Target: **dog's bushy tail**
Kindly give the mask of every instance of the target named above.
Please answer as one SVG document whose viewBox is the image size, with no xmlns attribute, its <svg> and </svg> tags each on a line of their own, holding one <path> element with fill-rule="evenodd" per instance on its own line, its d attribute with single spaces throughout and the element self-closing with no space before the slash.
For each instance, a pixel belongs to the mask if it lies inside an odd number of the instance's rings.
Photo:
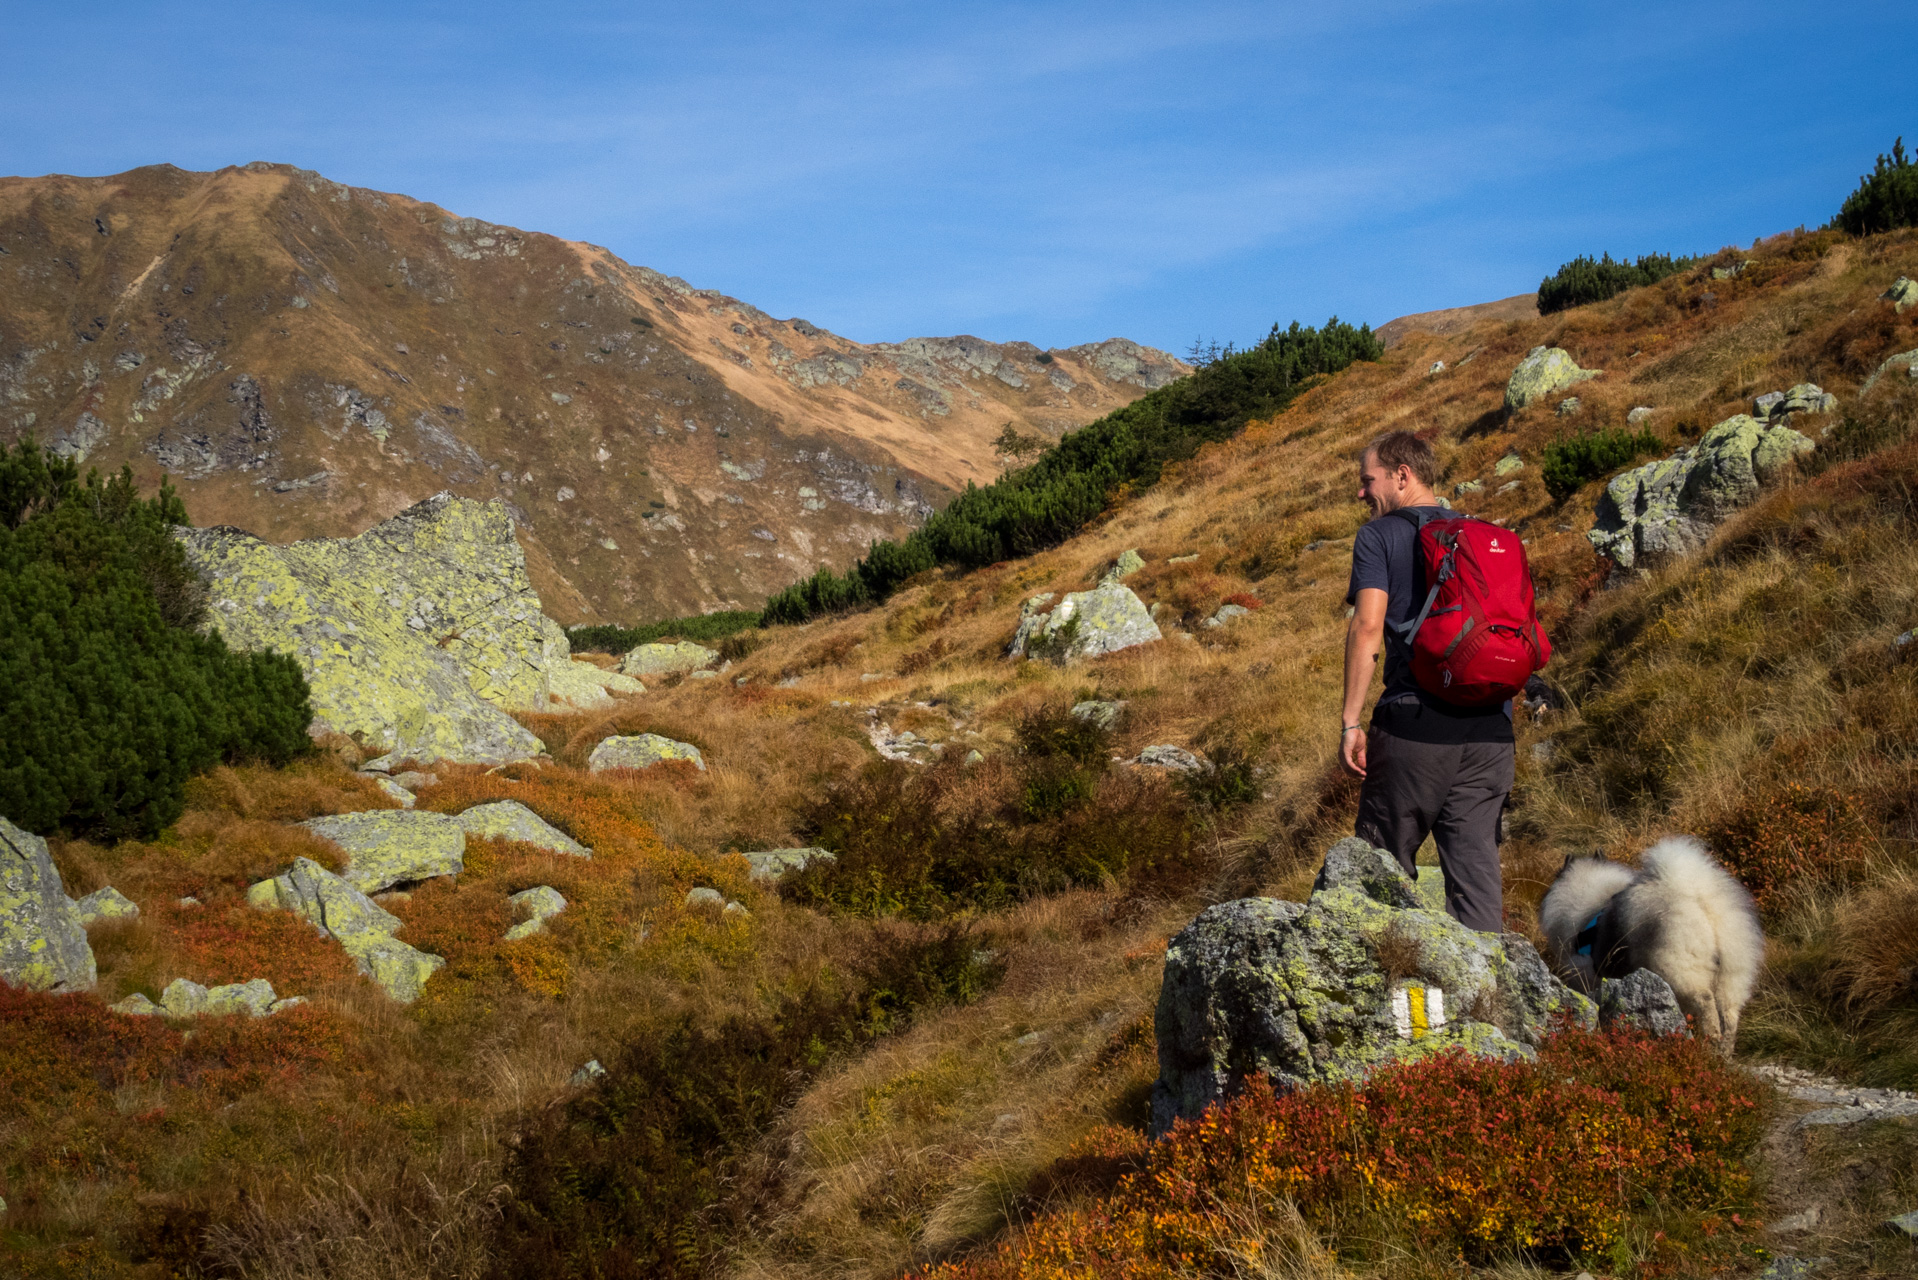
<svg viewBox="0 0 1918 1280">
<path fill-rule="evenodd" d="M 1643 879 L 1660 881 L 1665 892 L 1658 896 L 1668 902 L 1690 901 L 1700 905 L 1716 936 L 1718 967 L 1711 993 L 1722 1016 L 1729 1020 L 1728 1031 L 1735 1030 L 1737 1013 L 1750 998 L 1764 957 L 1764 938 L 1750 893 L 1717 863 L 1700 842 L 1690 837 L 1672 836 L 1659 840 L 1641 858 L 1639 873 Z"/>
</svg>

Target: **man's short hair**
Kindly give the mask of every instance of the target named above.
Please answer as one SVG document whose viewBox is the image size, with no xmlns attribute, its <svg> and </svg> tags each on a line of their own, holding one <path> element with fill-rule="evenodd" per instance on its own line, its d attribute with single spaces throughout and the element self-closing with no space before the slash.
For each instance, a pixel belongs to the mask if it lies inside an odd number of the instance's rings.
<svg viewBox="0 0 1918 1280">
<path fill-rule="evenodd" d="M 1380 464 L 1394 472 L 1401 466 L 1409 467 L 1416 478 L 1427 486 L 1434 485 L 1438 477 L 1438 460 L 1430 444 L 1411 432 L 1401 430 L 1380 435 L 1368 444 L 1364 452 L 1375 456 Z"/>
</svg>

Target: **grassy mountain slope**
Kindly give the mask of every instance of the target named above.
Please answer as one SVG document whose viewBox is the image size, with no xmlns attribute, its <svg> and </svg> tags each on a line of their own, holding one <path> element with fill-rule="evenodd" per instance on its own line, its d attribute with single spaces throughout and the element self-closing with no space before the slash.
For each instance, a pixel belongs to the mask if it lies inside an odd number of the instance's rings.
<svg viewBox="0 0 1918 1280">
<path fill-rule="evenodd" d="M 35 434 L 109 468 L 131 461 L 145 482 L 171 472 L 196 524 L 235 524 L 274 540 L 352 534 L 441 489 L 513 503 L 539 590 L 561 621 L 635 621 L 751 604 L 822 565 L 845 565 L 875 537 L 901 535 L 964 483 L 997 474 L 991 441 L 1006 423 L 1051 440 L 1184 372 L 1178 360 L 1120 339 L 1052 352 L 958 336 L 866 346 L 620 259 L 598 247 L 467 219 L 408 197 L 347 187 L 290 166 L 258 163 L 202 174 L 156 165 L 105 178 L 0 178 L 0 443 Z"/>
<path fill-rule="evenodd" d="M 448 769 L 419 795 L 429 809 L 512 795 L 601 850 L 590 866 L 476 844 L 465 877 L 391 904 L 411 941 L 452 961 L 412 1011 L 387 1005 L 318 944 L 239 903 L 246 881 L 314 847 L 283 820 L 369 803 L 340 763 L 223 772 L 197 788 L 186 819 L 158 842 L 56 850 L 72 891 L 114 882 L 149 909 L 141 923 L 96 931 L 105 1000 L 176 976 L 254 976 L 318 997 L 300 1019 L 178 1034 L 92 1014 L 94 1002 L 9 999 L 0 1080 L 33 1105 L 3 1128 L 9 1247 L 41 1268 L 87 1256 L 255 1275 L 718 1274 L 760 1277 L 886 1276 L 991 1246 L 1043 1211 L 1088 1205 L 1113 1184 L 1104 1126 L 1139 1126 L 1154 1065 L 1150 1018 L 1165 939 L 1207 903 L 1249 893 L 1302 896 L 1327 842 L 1349 830 L 1355 790 L 1333 765 L 1350 537 L 1363 521 L 1351 457 L 1375 433 L 1405 426 L 1433 439 L 1457 504 L 1512 527 L 1529 542 L 1566 708 L 1521 717 L 1506 903 L 1509 927 L 1529 931 L 1544 886 L 1568 853 L 1634 854 L 1662 831 L 1699 831 L 1762 892 L 1773 953 L 1740 1050 L 1888 1084 L 1917 1085 L 1911 760 L 1918 745 L 1913 558 L 1918 383 L 1900 376 L 1861 388 L 1886 355 L 1918 348 L 1918 318 L 1878 299 L 1895 276 L 1918 274 L 1918 232 L 1854 240 L 1830 233 L 1779 238 L 1617 298 L 1545 319 L 1482 321 L 1443 336 L 1417 332 L 1135 491 L 1062 546 L 981 570 L 923 574 L 877 609 L 748 636 L 725 679 L 672 681 L 608 712 L 527 717 L 555 761 L 491 774 Z M 1838 394 L 1838 413 L 1796 421 L 1822 451 L 1688 561 L 1611 585 L 1585 539 L 1603 478 L 1556 502 L 1539 474 L 1545 445 L 1645 406 L 1667 446 L 1682 445 L 1764 392 L 1808 379 Z M 1002 658 L 1025 596 L 1088 587 L 1129 547 L 1149 562 L 1126 582 L 1159 611 L 1168 639 L 1066 670 Z M 1863 1274 L 1908 1245 L 1852 1228 L 1913 1193 L 1911 1135 L 1893 1125 L 1819 1155 L 1853 1172 L 1789 1185 L 1832 1202 L 1820 1250 Z M 1697 1274 L 1698 1258 L 1755 1257 L 1762 1190 L 1731 1219 L 1673 1205 L 1643 1212 L 1604 1263 L 1613 1274 Z M 1606 373 L 1578 387 L 1579 412 L 1500 410 L 1505 378 L 1541 342 Z M 582 772 L 604 735 L 642 730 L 695 741 L 710 770 L 669 766 L 615 781 Z M 843 860 L 775 893 L 726 854 L 822 840 Z M 551 882 L 577 904 L 537 940 L 502 947 L 508 891 Z M 1223 766 L 1203 788 L 1112 762 L 1157 742 L 1192 746 Z M 881 762 L 870 742 L 879 727 L 945 746 L 941 763 Z M 1089 696 L 1127 704 L 1110 736 L 1076 732 L 1064 709 Z M 1405 1251 L 1365 1269 L 1394 1276 L 1457 1274 L 1446 1257 Z M 702 883 L 744 903 L 751 917 L 700 915 L 684 894 Z M 1220 629 L 1201 624 L 1229 596 L 1262 606 Z M 588 1057 L 614 1069 L 606 1085 L 568 1086 Z M 1739 277 L 1713 281 L 1710 267 L 1750 257 Z"/>
</svg>

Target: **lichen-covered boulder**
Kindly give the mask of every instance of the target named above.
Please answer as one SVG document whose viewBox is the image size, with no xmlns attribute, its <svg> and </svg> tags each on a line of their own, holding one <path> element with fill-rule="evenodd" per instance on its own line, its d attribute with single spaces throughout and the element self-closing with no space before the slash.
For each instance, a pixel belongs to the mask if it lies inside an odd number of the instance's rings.
<svg viewBox="0 0 1918 1280">
<path fill-rule="evenodd" d="M 723 908 L 727 899 L 717 889 L 701 886 L 689 890 L 685 899 L 685 905 L 689 907 L 704 907 Z"/>
<path fill-rule="evenodd" d="M 1024 656 L 1063 663 L 1113 652 L 1163 639 L 1162 633 L 1137 595 L 1131 589 L 1111 580 L 1090 591 L 1070 593 L 1052 609 L 1042 608 L 1054 598 L 1050 592 L 1026 601 L 1018 628 L 1008 651 L 1012 657 Z"/>
<path fill-rule="evenodd" d="M 83 896 L 74 902 L 82 925 L 90 925 L 97 922 L 138 918 L 139 907 L 113 887 L 108 886 Z"/>
<path fill-rule="evenodd" d="M 468 835 L 484 838 L 518 841 L 532 844 L 556 853 L 590 859 L 592 851 L 545 821 L 519 801 L 505 800 L 473 806 L 457 816 L 456 821 Z"/>
<path fill-rule="evenodd" d="M 1070 715 L 1076 719 L 1093 724 L 1102 729 L 1111 730 L 1116 726 L 1127 704 L 1120 700 L 1102 700 L 1094 699 L 1077 702 L 1070 708 Z"/>
<path fill-rule="evenodd" d="M 340 939 L 342 947 L 355 961 L 361 972 L 373 980 L 389 997 L 402 1004 L 410 1004 L 418 999 L 426 981 L 447 963 L 442 957 L 421 951 L 395 938 L 373 933 L 363 933 Z"/>
<path fill-rule="evenodd" d="M 399 929 L 403 923 L 347 880 L 308 858 L 300 857 L 283 875 L 251 885 L 246 900 L 258 910 L 282 909 L 306 919 L 321 932 L 338 938 L 366 932 L 390 934 Z"/>
<path fill-rule="evenodd" d="M 0 982 L 33 991 L 74 992 L 93 989 L 97 978 L 96 964 L 77 905 L 67 896 L 44 839 L 26 832 L 0 817 Z"/>
<path fill-rule="evenodd" d="M 374 893 L 398 883 L 458 874 L 463 868 L 465 829 L 452 816 L 424 811 L 382 810 L 326 816 L 308 820 L 299 825 L 339 846 L 348 856 L 345 878 L 364 893 Z"/>
<path fill-rule="evenodd" d="M 516 941 L 544 930 L 546 920 L 564 912 L 568 904 L 563 895 L 549 886 L 537 886 L 509 895 L 509 901 L 525 918 L 505 933 L 505 941 Z"/>
<path fill-rule="evenodd" d="M 405 809 L 415 808 L 416 798 L 414 793 L 392 778 L 383 774 L 362 774 L 368 777 L 383 794 L 396 801 Z"/>
<path fill-rule="evenodd" d="M 1687 1021 L 1668 982 L 1650 969 L 1639 968 L 1619 979 L 1601 979 L 1598 1000 L 1599 1026 L 1609 1029 L 1614 1026 L 1632 1027 L 1656 1035 L 1689 1034 Z"/>
<path fill-rule="evenodd" d="M 399 1002 L 410 1003 L 418 998 L 424 981 L 446 963 L 441 957 L 419 951 L 391 936 L 403 923 L 347 880 L 306 858 L 299 858 L 287 874 L 251 885 L 246 898 L 257 909 L 287 909 L 312 922 L 321 933 L 334 937 L 363 973 Z"/>
<path fill-rule="evenodd" d="M 1141 750 L 1140 754 L 1130 763 L 1140 766 L 1167 768 L 1176 772 L 1191 773 L 1203 772 L 1207 767 L 1206 762 L 1191 751 L 1171 744 L 1152 744 Z"/>
<path fill-rule="evenodd" d="M 190 559 L 209 578 L 211 623 L 235 649 L 284 651 L 299 661 L 311 686 L 316 731 L 337 731 L 391 757 L 495 764 L 540 755 L 540 740 L 506 714 L 506 708 L 543 706 L 548 695 L 548 669 L 571 659 L 563 631 L 542 615 L 509 514 L 500 502 L 483 503 L 440 493 L 351 539 L 314 539 L 277 546 L 230 526 L 180 531 Z"/>
<path fill-rule="evenodd" d="M 164 1012 L 162 1006 L 154 1004 L 144 993 L 136 992 L 108 1006 L 110 1011 L 127 1016 L 156 1016 Z"/>
<path fill-rule="evenodd" d="M 1907 309 L 1918 305 L 1918 282 L 1901 275 L 1881 297 L 1894 303 L 1896 313 L 1901 314 Z"/>
<path fill-rule="evenodd" d="M 254 1017 L 264 1016 L 272 1010 L 277 998 L 271 983 L 264 979 L 256 978 L 244 983 L 227 984 L 210 988 L 205 991 L 201 1013 L 207 1016 L 242 1014 Z"/>
<path fill-rule="evenodd" d="M 622 660 L 620 670 L 624 676 L 641 678 L 695 670 L 709 666 L 720 658 L 718 651 L 688 641 L 670 643 L 656 642 L 639 645 L 627 653 Z"/>
<path fill-rule="evenodd" d="M 1116 582 L 1144 568 L 1145 560 L 1136 549 L 1128 549 L 1120 554 L 1102 577 L 1102 582 Z"/>
<path fill-rule="evenodd" d="M 1696 445 L 1613 478 L 1598 505 L 1595 526 L 1586 536 L 1596 550 L 1627 570 L 1667 557 L 1686 554 L 1702 545 L 1716 524 L 1752 501 L 1790 459 L 1815 447 L 1811 440 L 1787 426 L 1763 423 L 1742 413 L 1715 425 Z"/>
<path fill-rule="evenodd" d="M 704 772 L 705 766 L 700 750 L 693 744 L 677 741 L 652 732 L 638 735 L 609 737 L 597 744 L 589 757 L 589 771 L 596 772 L 619 768 L 642 769 L 667 761 L 688 761 Z"/>
<path fill-rule="evenodd" d="M 1587 1026 L 1596 1022 L 1592 1003 L 1555 979 L 1535 950 L 1519 936 L 1480 934 L 1423 905 L 1416 886 L 1385 852 L 1352 838 L 1334 846 L 1307 904 L 1257 897 L 1220 904 L 1202 913 L 1169 945 L 1156 1019 L 1160 1075 L 1152 1094 L 1152 1130 L 1162 1134 L 1178 1119 L 1196 1116 L 1257 1073 L 1281 1088 L 1359 1078 L 1382 1065 L 1453 1048 L 1505 1059 L 1529 1058 L 1555 1019 L 1565 1013 Z"/>
<path fill-rule="evenodd" d="M 815 847 L 800 847 L 748 852 L 743 855 L 751 867 L 749 875 L 752 880 L 762 882 L 774 882 L 789 872 L 802 870 L 814 861 L 835 862 L 837 856 L 826 849 Z"/>
<path fill-rule="evenodd" d="M 646 689 L 641 682 L 619 672 L 603 669 L 592 663 L 577 659 L 565 661 L 548 667 L 548 688 L 550 698 L 585 710 L 613 705 L 616 695 L 629 696 L 643 694 Z"/>
<path fill-rule="evenodd" d="M 1509 378 L 1504 401 L 1505 409 L 1512 411 L 1520 410 L 1559 390 L 1599 376 L 1602 371 L 1581 369 L 1565 349 L 1540 346 L 1532 349 Z"/>
</svg>

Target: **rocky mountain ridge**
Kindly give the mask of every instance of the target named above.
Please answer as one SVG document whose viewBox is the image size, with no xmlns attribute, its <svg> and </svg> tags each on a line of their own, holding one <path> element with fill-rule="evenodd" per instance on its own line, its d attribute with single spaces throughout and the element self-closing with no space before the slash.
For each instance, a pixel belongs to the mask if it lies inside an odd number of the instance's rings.
<svg viewBox="0 0 1918 1280">
<path fill-rule="evenodd" d="M 0 178 L 0 441 L 33 437 L 107 469 L 130 463 L 145 482 L 171 475 L 198 525 L 236 525 L 273 542 L 353 535 L 439 491 L 509 503 L 547 610 L 565 622 L 641 619 L 752 604 L 819 566 L 847 564 L 874 538 L 900 536 L 963 484 L 996 476 L 992 440 L 1005 424 L 1052 439 L 1186 372 L 1179 360 L 1120 338 L 1056 351 L 963 336 L 866 345 L 620 259 L 603 248 L 457 216 L 409 197 L 345 186 L 291 166 L 255 162 L 204 174 L 155 165 L 106 178 Z"/>
</svg>

